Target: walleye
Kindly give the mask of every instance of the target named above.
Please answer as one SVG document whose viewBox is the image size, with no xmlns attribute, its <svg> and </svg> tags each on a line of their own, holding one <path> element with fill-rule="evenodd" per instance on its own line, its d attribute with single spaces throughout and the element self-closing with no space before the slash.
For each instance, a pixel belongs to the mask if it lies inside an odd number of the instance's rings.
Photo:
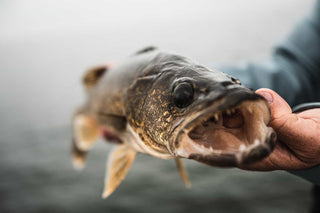
<svg viewBox="0 0 320 213">
<path fill-rule="evenodd" d="M 73 134 L 72 153 L 73 163 L 76 168 L 81 168 L 85 165 L 86 154 L 100 137 L 117 144 L 109 156 L 103 195 L 104 198 L 110 195 L 119 185 L 126 175 L 137 154 L 144 153 L 163 159 L 175 159 L 181 176 L 186 185 L 190 185 L 189 181 L 181 160 L 183 158 L 192 159 L 212 166 L 231 167 L 249 164 L 261 160 L 270 154 L 275 146 L 276 136 L 272 128 L 267 126 L 270 119 L 270 112 L 266 100 L 241 84 L 237 79 L 217 70 L 209 69 L 197 64 L 186 58 L 178 55 L 162 52 L 155 48 L 149 47 L 138 52 L 115 66 L 102 66 L 93 68 L 85 73 L 83 80 L 87 95 L 87 102 L 78 109 L 73 118 Z"/>
</svg>

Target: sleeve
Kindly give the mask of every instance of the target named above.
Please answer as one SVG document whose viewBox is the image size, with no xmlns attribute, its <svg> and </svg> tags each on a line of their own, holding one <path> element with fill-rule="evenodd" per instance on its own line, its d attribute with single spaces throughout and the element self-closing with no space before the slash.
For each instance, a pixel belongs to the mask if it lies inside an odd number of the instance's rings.
<svg viewBox="0 0 320 213">
<path fill-rule="evenodd" d="M 320 101 L 320 0 L 318 0 L 311 14 L 299 22 L 285 40 L 275 47 L 271 58 L 265 62 L 259 63 L 248 63 L 242 66 L 237 67 L 228 65 L 219 67 L 222 71 L 227 73 L 240 79 L 243 84 L 253 89 L 264 88 L 268 88 L 272 89 L 278 93 L 292 106 L 305 102 Z"/>
<path fill-rule="evenodd" d="M 292 106 L 306 102 L 313 102 L 320 101 L 320 0 L 318 0 L 315 5 L 311 14 L 299 22 L 295 27 L 289 36 L 274 49 L 271 59 L 259 64 L 255 64 L 247 63 L 246 65 L 238 67 L 230 66 L 223 66 L 219 69 L 225 72 L 240 79 L 243 84 L 253 89 L 263 88 L 268 88 L 272 89 L 278 93 Z M 320 165 L 309 169 L 293 171 L 289 172 L 312 182 L 320 186 Z"/>
<path fill-rule="evenodd" d="M 288 171 L 290 173 L 303 178 L 315 184 L 320 186 L 320 165 L 307 169 L 302 170 Z"/>
</svg>

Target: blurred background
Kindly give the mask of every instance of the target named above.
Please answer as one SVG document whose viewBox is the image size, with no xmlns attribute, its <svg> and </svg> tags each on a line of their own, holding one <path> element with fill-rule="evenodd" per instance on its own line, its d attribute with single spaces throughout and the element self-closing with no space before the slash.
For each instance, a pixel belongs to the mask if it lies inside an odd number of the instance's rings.
<svg viewBox="0 0 320 213">
<path fill-rule="evenodd" d="M 250 172 L 237 169 L 218 169 L 185 160 L 189 175 L 193 185 L 192 189 L 185 189 L 173 162 L 157 159 L 144 155 L 139 155 L 125 180 L 113 195 L 105 200 L 101 199 L 105 169 L 106 156 L 112 145 L 100 142 L 90 153 L 86 168 L 81 172 L 73 170 L 70 159 L 71 117 L 74 109 L 85 100 L 80 80 L 84 70 L 94 65 L 109 62 L 116 62 L 146 46 L 151 45 L 189 57 L 209 67 L 225 63 L 232 64 L 247 60 L 260 60 L 266 58 L 270 53 L 272 46 L 281 41 L 295 24 L 312 6 L 313 0 L 264 0 L 258 1 L 252 0 L 230 1 L 221 0 L 175 1 L 171 0 L 153 1 L 144 0 L 132 1 L 109 0 L 84 1 L 0 0 L 0 172 L 0 212 L 176 212 L 306 212 L 311 204 L 310 183 L 282 171 L 270 172 Z"/>
</svg>

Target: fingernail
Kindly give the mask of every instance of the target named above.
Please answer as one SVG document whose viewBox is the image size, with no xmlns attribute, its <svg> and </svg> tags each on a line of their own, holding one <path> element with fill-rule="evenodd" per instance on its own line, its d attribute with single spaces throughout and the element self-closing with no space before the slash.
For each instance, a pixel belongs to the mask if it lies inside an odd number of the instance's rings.
<svg viewBox="0 0 320 213">
<path fill-rule="evenodd" d="M 271 94 L 267 92 L 261 92 L 263 91 L 259 92 L 261 91 L 257 92 L 257 93 L 265 98 L 270 105 L 273 101 L 273 98 Z"/>
</svg>

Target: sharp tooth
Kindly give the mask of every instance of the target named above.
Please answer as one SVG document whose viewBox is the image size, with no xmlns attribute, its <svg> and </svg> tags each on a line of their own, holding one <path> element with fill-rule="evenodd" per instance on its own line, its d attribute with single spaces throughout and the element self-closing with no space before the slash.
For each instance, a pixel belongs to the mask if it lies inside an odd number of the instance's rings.
<svg viewBox="0 0 320 213">
<path fill-rule="evenodd" d="M 260 141 L 257 139 L 254 140 L 254 145 L 256 146 L 260 144 Z"/>
<path fill-rule="evenodd" d="M 226 112 L 226 113 L 229 117 L 232 113 L 231 110 L 227 109 Z"/>
<path fill-rule="evenodd" d="M 207 150 L 209 148 L 205 147 L 207 146 L 201 145 L 201 149 L 203 150 Z"/>
<path fill-rule="evenodd" d="M 241 152 L 245 150 L 246 148 L 247 147 L 243 144 L 241 144 L 239 148 L 240 153 Z"/>
<path fill-rule="evenodd" d="M 235 113 L 236 110 L 234 108 L 230 110 L 232 111 L 230 112 Z"/>
<path fill-rule="evenodd" d="M 215 116 L 214 117 L 217 122 L 219 119 L 219 114 L 217 113 L 213 115 Z"/>
<path fill-rule="evenodd" d="M 247 109 L 248 111 L 248 112 L 252 114 L 253 111 L 251 107 L 249 105 Z"/>
</svg>

